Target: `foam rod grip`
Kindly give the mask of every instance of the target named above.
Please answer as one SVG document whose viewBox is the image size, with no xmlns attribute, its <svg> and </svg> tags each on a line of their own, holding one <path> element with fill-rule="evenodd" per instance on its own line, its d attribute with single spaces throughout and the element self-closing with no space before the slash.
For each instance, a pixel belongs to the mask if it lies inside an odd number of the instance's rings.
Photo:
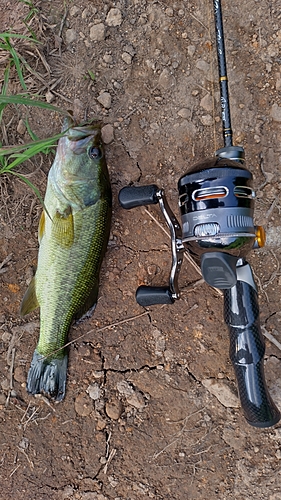
<svg viewBox="0 0 281 500">
<path fill-rule="evenodd" d="M 136 299 L 139 305 L 144 307 L 157 304 L 173 304 L 174 302 L 171 291 L 168 287 L 158 287 L 144 286 L 140 286 L 136 292 Z"/>
<path fill-rule="evenodd" d="M 152 184 L 153 185 L 139 186 L 136 187 L 132 186 L 125 187 L 121 189 L 118 196 L 121 207 L 125 209 L 129 209 L 140 206 L 154 204 L 158 204 L 158 199 L 156 194 L 160 190 L 156 185 Z"/>
<path fill-rule="evenodd" d="M 265 342 L 260 328 L 258 298 L 256 291 L 250 284 L 237 280 L 237 284 L 231 288 L 224 291 L 224 317 L 229 329 L 230 341 L 230 357 L 235 371 L 242 408 L 246 419 L 249 424 L 256 427 L 269 427 L 275 425 L 280 419 L 280 413 L 273 401 L 267 388 L 264 373 L 264 364 L 263 360 L 265 351 Z"/>
</svg>

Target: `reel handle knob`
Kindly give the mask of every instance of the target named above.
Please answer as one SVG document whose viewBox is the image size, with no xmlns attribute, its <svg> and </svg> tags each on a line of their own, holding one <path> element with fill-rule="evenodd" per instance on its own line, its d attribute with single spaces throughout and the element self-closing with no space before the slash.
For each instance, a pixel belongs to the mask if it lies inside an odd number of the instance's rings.
<svg viewBox="0 0 281 500">
<path fill-rule="evenodd" d="M 119 198 L 119 202 L 122 208 L 126 209 L 130 209 L 136 207 L 146 205 L 157 204 L 159 200 L 157 194 L 159 192 L 159 188 L 154 184 L 151 185 L 141 186 L 134 187 L 134 186 L 125 187 L 120 190 L 118 198 Z"/>
<path fill-rule="evenodd" d="M 144 307 L 157 304 L 174 304 L 174 299 L 171 290 L 167 287 L 161 287 L 145 286 L 143 285 L 137 288 L 136 295 L 136 299 L 139 305 Z"/>
<path fill-rule="evenodd" d="M 258 298 L 257 292 L 249 283 L 238 280 L 234 287 L 224 290 L 224 317 L 229 329 L 230 339 L 230 356 L 236 375 L 242 408 L 246 419 L 250 425 L 263 428 L 273 426 L 280 420 L 280 413 L 273 401 L 266 386 L 263 361 L 265 350 L 265 342 L 260 328 Z"/>
</svg>

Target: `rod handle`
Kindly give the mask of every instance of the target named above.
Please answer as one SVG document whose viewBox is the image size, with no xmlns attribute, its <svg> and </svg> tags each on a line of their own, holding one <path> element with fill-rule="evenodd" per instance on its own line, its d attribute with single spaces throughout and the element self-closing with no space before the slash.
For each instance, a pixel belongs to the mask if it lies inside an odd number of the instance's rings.
<svg viewBox="0 0 281 500">
<path fill-rule="evenodd" d="M 136 186 L 130 186 L 122 188 L 119 193 L 119 202 L 122 208 L 126 209 L 130 209 L 136 207 L 146 205 L 157 204 L 158 202 L 157 192 L 159 192 L 159 188 L 154 184 L 150 185 L 140 186 L 134 187 Z"/>
<path fill-rule="evenodd" d="M 136 295 L 136 299 L 139 305 L 144 307 L 157 304 L 174 304 L 174 299 L 171 290 L 167 287 L 161 287 L 145 286 L 143 285 L 137 288 Z"/>
<path fill-rule="evenodd" d="M 230 341 L 230 358 L 233 365 L 237 380 L 241 404 L 245 417 L 249 424 L 256 427 L 269 427 L 275 425 L 280 419 L 280 413 L 273 401 L 269 393 L 266 383 L 264 373 L 264 364 L 265 342 L 260 328 L 258 298 L 257 292 L 249 283 L 242 281 L 237 281 L 236 285 L 229 289 L 224 290 L 224 317 L 229 329 Z"/>
</svg>

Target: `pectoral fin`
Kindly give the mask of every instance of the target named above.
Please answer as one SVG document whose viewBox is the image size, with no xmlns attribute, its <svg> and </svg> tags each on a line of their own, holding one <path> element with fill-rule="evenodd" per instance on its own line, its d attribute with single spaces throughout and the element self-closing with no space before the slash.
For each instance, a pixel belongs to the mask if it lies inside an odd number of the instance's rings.
<svg viewBox="0 0 281 500">
<path fill-rule="evenodd" d="M 35 278 L 33 278 L 27 290 L 26 291 L 21 304 L 20 312 L 21 316 L 23 316 L 31 312 L 36 309 L 39 305 L 36 295 L 35 284 Z"/>
<path fill-rule="evenodd" d="M 45 231 L 45 213 L 43 210 L 39 221 L 38 232 L 38 236 L 39 244 L 40 244 Z"/>
<path fill-rule="evenodd" d="M 61 247 L 65 248 L 69 248 L 72 246 L 74 239 L 74 225 L 72 211 L 70 206 L 62 213 L 57 211 L 53 219 L 52 232 L 52 236 Z"/>
</svg>

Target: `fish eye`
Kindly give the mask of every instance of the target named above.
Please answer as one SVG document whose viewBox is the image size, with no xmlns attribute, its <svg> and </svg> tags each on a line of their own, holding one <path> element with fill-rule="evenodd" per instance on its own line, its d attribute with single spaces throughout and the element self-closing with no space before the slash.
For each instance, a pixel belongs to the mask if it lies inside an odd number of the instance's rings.
<svg viewBox="0 0 281 500">
<path fill-rule="evenodd" d="M 102 156 L 102 152 L 100 148 L 98 147 L 91 147 L 88 152 L 89 157 L 94 160 L 99 160 Z"/>
</svg>

